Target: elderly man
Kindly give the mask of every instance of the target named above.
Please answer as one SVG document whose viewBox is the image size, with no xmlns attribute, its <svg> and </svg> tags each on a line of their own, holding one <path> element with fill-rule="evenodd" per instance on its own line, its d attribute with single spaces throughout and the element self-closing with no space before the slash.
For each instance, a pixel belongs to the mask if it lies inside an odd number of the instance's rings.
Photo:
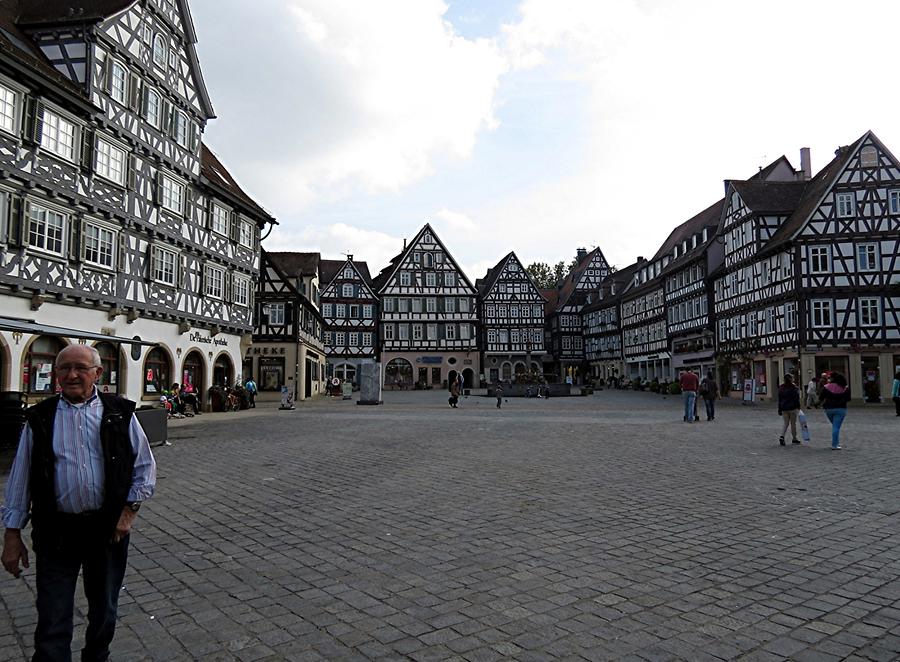
<svg viewBox="0 0 900 662">
<path fill-rule="evenodd" d="M 79 570 L 83 570 L 84 592 L 90 608 L 82 660 L 107 660 L 116 625 L 118 597 L 125 573 L 129 535 L 142 501 L 153 495 L 157 469 L 145 434 L 134 415 L 135 402 L 98 392 L 95 385 L 103 371 L 99 355 L 93 347 L 75 345 L 64 348 L 55 359 L 55 377 L 62 392 L 30 408 L 7 486 L 2 514 L 5 531 L 2 558 L 3 567 L 17 578 L 29 564 L 28 552 L 20 534 L 30 515 L 35 553 L 38 622 L 36 627 L 34 661 L 71 661 L 74 597 Z"/>
</svg>

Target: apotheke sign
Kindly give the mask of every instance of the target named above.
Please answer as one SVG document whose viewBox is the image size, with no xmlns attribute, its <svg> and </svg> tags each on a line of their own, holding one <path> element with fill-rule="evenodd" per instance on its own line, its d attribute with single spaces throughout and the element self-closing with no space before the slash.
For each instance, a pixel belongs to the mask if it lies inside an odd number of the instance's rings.
<svg viewBox="0 0 900 662">
<path fill-rule="evenodd" d="M 194 332 L 189 335 L 190 342 L 193 342 L 207 344 L 212 344 L 215 346 L 228 346 L 228 341 L 224 338 L 203 337 L 200 333 Z"/>
</svg>

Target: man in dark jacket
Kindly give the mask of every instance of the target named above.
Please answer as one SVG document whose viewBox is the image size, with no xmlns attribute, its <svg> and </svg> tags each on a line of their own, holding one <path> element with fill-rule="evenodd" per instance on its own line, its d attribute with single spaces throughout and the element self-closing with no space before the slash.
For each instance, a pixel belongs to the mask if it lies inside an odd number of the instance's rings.
<svg viewBox="0 0 900 662">
<path fill-rule="evenodd" d="M 56 358 L 55 375 L 62 392 L 30 408 L 6 489 L 2 514 L 5 531 L 1 564 L 16 578 L 29 564 L 28 552 L 20 533 L 30 517 L 37 564 L 36 579 L 38 620 L 33 661 L 71 661 L 74 597 L 79 571 L 83 571 L 84 591 L 90 608 L 82 661 L 106 660 L 115 630 L 118 598 L 125 575 L 129 534 L 142 501 L 153 495 L 157 469 L 145 435 L 134 415 L 135 402 L 97 392 L 95 385 L 103 371 L 97 350 L 82 344 L 65 347 Z"/>
</svg>

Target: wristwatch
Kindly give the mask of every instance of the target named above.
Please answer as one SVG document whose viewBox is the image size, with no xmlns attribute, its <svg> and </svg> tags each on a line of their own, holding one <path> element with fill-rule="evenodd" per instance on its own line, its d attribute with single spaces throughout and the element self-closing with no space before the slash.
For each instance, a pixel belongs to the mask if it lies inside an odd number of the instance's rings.
<svg viewBox="0 0 900 662">
<path fill-rule="evenodd" d="M 134 502 L 130 502 L 125 505 L 132 511 L 132 512 L 137 513 L 139 510 L 141 506 L 141 502 L 140 501 L 136 501 Z"/>
</svg>

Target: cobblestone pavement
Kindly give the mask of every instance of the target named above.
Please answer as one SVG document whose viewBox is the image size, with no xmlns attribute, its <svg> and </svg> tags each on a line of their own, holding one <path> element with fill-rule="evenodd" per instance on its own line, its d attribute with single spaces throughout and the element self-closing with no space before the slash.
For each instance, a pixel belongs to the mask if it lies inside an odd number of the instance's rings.
<svg viewBox="0 0 900 662">
<path fill-rule="evenodd" d="M 679 400 L 649 394 L 607 391 L 583 398 L 509 399 L 499 412 L 490 398 L 463 398 L 459 409 L 450 409 L 442 392 L 388 393 L 381 408 L 326 398 L 284 413 L 271 408 L 178 421 L 171 429 L 173 445 L 156 449 L 160 472 L 158 495 L 141 511 L 122 599 L 112 660 L 366 660 L 671 660 L 890 660 L 900 658 L 900 422 L 887 407 L 850 409 L 840 453 L 828 450 L 828 426 L 821 411 L 811 412 L 812 446 L 777 446 L 780 421 L 771 404 L 750 408 L 726 402 L 713 423 L 682 424 Z M 0 578 L 0 659 L 21 660 L 29 653 L 35 615 L 33 569 L 23 579 Z M 75 644 L 83 635 L 83 605 L 80 601 Z"/>
</svg>

